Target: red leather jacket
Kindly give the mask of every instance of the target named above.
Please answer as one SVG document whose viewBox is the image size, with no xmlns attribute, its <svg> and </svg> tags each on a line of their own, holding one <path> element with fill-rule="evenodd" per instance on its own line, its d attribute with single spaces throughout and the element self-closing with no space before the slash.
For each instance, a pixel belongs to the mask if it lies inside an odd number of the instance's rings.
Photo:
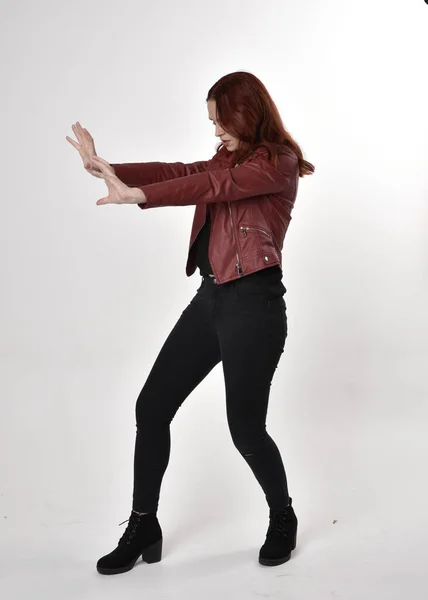
<svg viewBox="0 0 428 600">
<path fill-rule="evenodd" d="M 185 274 L 190 277 L 196 270 L 194 242 L 206 219 L 206 204 L 211 203 L 211 229 L 208 255 L 217 283 L 222 284 L 270 266 L 278 265 L 282 268 L 282 251 L 284 238 L 290 222 L 299 182 L 298 156 L 288 147 L 278 145 L 278 168 L 268 161 L 269 156 L 266 146 L 259 146 L 248 159 L 236 166 L 231 163 L 232 155 L 224 147 L 210 160 L 191 163 L 168 163 L 160 162 L 111 164 L 120 180 L 128 186 L 142 189 L 148 201 L 137 205 L 143 210 L 156 207 L 196 205 L 190 239 Z"/>
</svg>

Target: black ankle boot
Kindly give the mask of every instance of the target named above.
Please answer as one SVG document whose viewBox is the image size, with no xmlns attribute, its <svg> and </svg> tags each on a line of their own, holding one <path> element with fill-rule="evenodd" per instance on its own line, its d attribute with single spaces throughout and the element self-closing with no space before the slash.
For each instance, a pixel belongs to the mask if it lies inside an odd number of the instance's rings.
<svg viewBox="0 0 428 600">
<path fill-rule="evenodd" d="M 125 572 L 131 570 L 140 556 L 142 556 L 142 560 L 148 563 L 160 562 L 162 553 L 162 545 L 163 541 L 161 528 L 155 513 L 148 513 L 140 516 L 136 512 L 132 511 L 127 528 L 118 543 L 118 546 L 111 553 L 104 556 L 97 561 L 97 571 L 102 574 L 116 574 Z"/>
<path fill-rule="evenodd" d="M 292 550 L 296 548 L 297 529 L 298 521 L 292 506 L 292 499 L 290 496 L 288 506 L 282 510 L 274 510 L 270 509 L 269 518 L 269 525 L 266 537 L 266 541 L 260 549 L 259 556 L 259 563 L 263 565 L 272 566 L 278 565 L 284 563 L 290 559 Z"/>
</svg>

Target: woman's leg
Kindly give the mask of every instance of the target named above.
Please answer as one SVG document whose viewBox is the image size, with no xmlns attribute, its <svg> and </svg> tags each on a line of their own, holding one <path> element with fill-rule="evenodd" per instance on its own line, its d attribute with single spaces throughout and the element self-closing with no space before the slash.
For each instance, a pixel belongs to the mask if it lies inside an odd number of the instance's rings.
<svg viewBox="0 0 428 600">
<path fill-rule="evenodd" d="M 238 280 L 236 299 L 226 303 L 217 324 L 221 351 L 226 390 L 226 400 L 228 423 L 234 444 L 249 465 L 262 488 L 270 508 L 281 510 L 288 505 L 288 487 L 283 463 L 277 446 L 266 430 L 266 419 L 271 382 L 284 348 L 287 332 L 287 323 L 285 302 L 281 295 L 268 300 L 269 295 L 260 286 L 260 292 L 245 294 L 246 284 Z"/>
<path fill-rule="evenodd" d="M 168 465 L 170 453 L 170 424 L 180 405 L 221 359 L 217 335 L 210 318 L 209 299 L 197 293 L 181 315 L 162 347 L 139 395 L 136 405 L 136 424 L 137 428 L 134 461 L 134 477 L 133 510 L 140 512 L 157 512 L 162 479 Z"/>
</svg>

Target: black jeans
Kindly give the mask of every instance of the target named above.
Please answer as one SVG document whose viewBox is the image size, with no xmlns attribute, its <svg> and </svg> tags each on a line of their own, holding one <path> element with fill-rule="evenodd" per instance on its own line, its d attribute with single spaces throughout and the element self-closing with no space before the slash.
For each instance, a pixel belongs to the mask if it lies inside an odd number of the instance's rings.
<svg viewBox="0 0 428 600">
<path fill-rule="evenodd" d="M 288 503 L 288 491 L 286 475 L 278 447 L 266 431 L 266 418 L 271 382 L 284 348 L 287 332 L 286 304 L 283 296 L 286 290 L 281 280 L 282 273 L 273 267 L 220 285 L 212 277 L 202 277 L 202 282 L 195 295 L 183 312 L 167 338 L 157 357 L 136 403 L 136 434 L 134 466 L 133 510 L 140 512 L 157 512 L 162 479 L 169 461 L 170 449 L 170 424 L 181 404 L 214 367 L 221 361 L 224 375 L 228 424 L 234 445 L 248 463 L 265 494 L 269 508 L 284 509 Z"/>
</svg>

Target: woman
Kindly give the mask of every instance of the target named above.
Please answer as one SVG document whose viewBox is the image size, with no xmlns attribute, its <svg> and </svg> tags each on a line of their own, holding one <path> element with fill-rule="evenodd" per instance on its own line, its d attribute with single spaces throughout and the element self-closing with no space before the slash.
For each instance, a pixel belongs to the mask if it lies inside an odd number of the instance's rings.
<svg viewBox="0 0 428 600">
<path fill-rule="evenodd" d="M 161 561 L 163 537 L 157 514 L 161 483 L 170 456 L 170 424 L 181 403 L 221 360 L 225 379 L 227 419 L 234 444 L 251 469 L 264 492 L 269 509 L 269 524 L 265 541 L 259 552 L 259 563 L 265 565 L 278 565 L 287 561 L 296 545 L 297 520 L 288 491 L 286 475 L 278 448 L 266 430 L 266 416 L 271 382 L 284 347 L 287 334 L 287 321 L 282 280 L 282 247 L 296 197 L 299 178 L 314 172 L 314 166 L 303 159 L 301 150 L 284 127 L 274 102 L 260 80 L 248 72 L 237 72 L 222 77 L 210 90 L 207 97 L 208 114 L 222 143 L 212 159 L 188 164 L 159 162 L 111 164 L 96 155 L 92 136 L 78 123 L 72 128 L 80 143 L 67 139 L 79 152 L 89 173 L 105 180 L 109 193 L 96 204 L 136 204 L 142 209 L 166 206 L 196 205 L 185 271 L 188 277 L 198 268 L 202 279 L 197 292 L 176 323 L 161 349 L 136 403 L 136 440 L 135 444 L 133 505 L 127 528 L 114 551 L 98 560 L 97 571 L 104 574 L 122 573 L 131 569 L 140 556 L 148 563 Z"/>
</svg>

